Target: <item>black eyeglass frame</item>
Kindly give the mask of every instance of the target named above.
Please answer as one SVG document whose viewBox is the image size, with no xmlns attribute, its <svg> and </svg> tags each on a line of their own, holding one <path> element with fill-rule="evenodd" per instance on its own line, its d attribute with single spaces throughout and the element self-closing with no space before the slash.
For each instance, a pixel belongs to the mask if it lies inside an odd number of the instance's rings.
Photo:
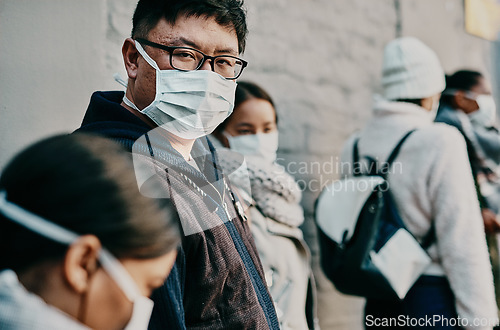
<svg viewBox="0 0 500 330">
<path fill-rule="evenodd" d="M 178 46 L 168 46 L 149 41 L 149 40 L 141 38 L 134 39 L 142 44 L 167 51 L 169 54 L 169 60 L 170 64 L 174 69 L 185 72 L 198 70 L 205 62 L 207 59 L 211 59 L 210 64 L 213 72 L 215 72 L 215 61 L 217 58 L 230 57 L 235 59 L 241 61 L 242 65 L 241 69 L 237 76 L 232 78 L 228 78 L 224 77 L 225 79 L 230 80 L 235 80 L 240 76 L 244 69 L 248 64 L 248 62 L 238 57 L 230 55 L 225 55 L 209 56 L 198 50 L 190 47 Z M 174 66 L 172 62 L 172 55 L 174 50 L 179 48 L 192 50 L 195 51 L 203 56 L 203 58 L 195 69 L 191 70 L 179 69 Z"/>
</svg>

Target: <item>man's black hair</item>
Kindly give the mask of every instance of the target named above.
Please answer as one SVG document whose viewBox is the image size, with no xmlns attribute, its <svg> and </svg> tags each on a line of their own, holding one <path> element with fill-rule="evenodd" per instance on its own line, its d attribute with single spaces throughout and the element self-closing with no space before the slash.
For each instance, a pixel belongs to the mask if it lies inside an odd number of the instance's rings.
<svg viewBox="0 0 500 330">
<path fill-rule="evenodd" d="M 243 8 L 243 0 L 140 0 L 137 5 L 133 18 L 132 38 L 147 38 L 148 34 L 158 23 L 163 17 L 169 24 L 175 24 L 176 20 L 181 16 L 192 17 L 201 17 L 214 18 L 219 25 L 233 29 L 236 33 L 238 40 L 239 52 L 241 53 L 245 50 L 246 39 L 248 32 L 246 21 L 246 14 Z"/>
</svg>

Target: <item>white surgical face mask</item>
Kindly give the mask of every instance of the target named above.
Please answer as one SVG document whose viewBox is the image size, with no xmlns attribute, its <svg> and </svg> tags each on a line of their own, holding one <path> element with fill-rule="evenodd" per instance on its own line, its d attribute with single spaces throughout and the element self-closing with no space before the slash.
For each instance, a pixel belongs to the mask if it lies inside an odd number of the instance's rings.
<svg viewBox="0 0 500 330">
<path fill-rule="evenodd" d="M 277 156 L 278 142 L 278 131 L 268 133 L 263 133 L 248 135 L 232 136 L 225 131 L 224 134 L 228 140 L 230 149 L 238 152 L 246 156 L 258 156 L 264 158 L 267 162 L 272 163 L 276 160 Z"/>
<path fill-rule="evenodd" d="M 118 260 L 109 252 L 104 248 L 102 248 L 99 255 L 99 260 L 103 268 L 108 274 L 117 284 L 127 297 L 133 304 L 133 310 L 132 315 L 125 329 L 130 330 L 147 330 L 153 307 L 153 301 L 142 295 L 137 285 L 128 272 Z M 62 244 L 69 245 L 78 239 L 79 235 L 55 224 L 32 213 L 7 200 L 6 191 L 0 191 L 0 212 L 12 221 L 22 226 L 47 238 Z"/>
<path fill-rule="evenodd" d="M 236 82 L 232 80 L 228 80 L 213 71 L 205 70 L 198 70 L 185 72 L 176 70 L 160 70 L 156 62 L 147 54 L 139 43 L 135 41 L 136 48 L 141 55 L 156 71 L 156 91 L 155 98 L 151 104 L 141 110 L 125 96 L 123 100 L 125 104 L 147 116 L 157 124 L 169 132 L 184 139 L 195 139 L 209 134 L 232 113 L 234 102 Z"/>
<path fill-rule="evenodd" d="M 485 127 L 490 127 L 495 125 L 496 119 L 496 107 L 494 99 L 491 95 L 478 95 L 475 99 L 478 104 L 479 108 L 478 110 L 470 114 L 469 113 L 469 117 L 473 123 L 481 125 Z"/>
</svg>

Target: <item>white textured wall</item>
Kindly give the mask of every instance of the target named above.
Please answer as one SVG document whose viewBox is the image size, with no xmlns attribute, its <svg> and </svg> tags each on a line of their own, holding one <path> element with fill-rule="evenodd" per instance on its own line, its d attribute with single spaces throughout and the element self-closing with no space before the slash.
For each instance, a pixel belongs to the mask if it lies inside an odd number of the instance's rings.
<svg viewBox="0 0 500 330">
<path fill-rule="evenodd" d="M 245 58 L 251 63 L 241 78 L 259 83 L 274 96 L 280 118 L 280 151 L 285 163 L 302 161 L 306 164 L 329 162 L 337 156 L 345 138 L 363 125 L 370 115 L 371 94 L 380 90 L 379 84 L 383 45 L 398 34 L 416 36 L 435 49 L 448 72 L 464 67 L 486 70 L 490 69 L 490 44 L 463 32 L 463 0 L 247 0 L 250 34 Z M 21 147 L 49 134 L 73 130 L 79 126 L 92 91 L 122 88 L 111 77 L 116 72 L 125 73 L 121 58 L 121 43 L 130 32 L 135 0 L 0 0 L 0 168 Z M 323 329 L 357 329 L 361 327 L 361 300 L 340 296 L 318 271 L 317 278 L 320 290 L 320 315 Z M 306 191 L 303 202 L 308 218 L 305 231 L 313 252 L 317 256 L 314 225 L 311 220 L 312 206 L 320 185 L 315 183 L 312 191 Z M 320 172 L 309 169 L 308 173 L 295 173 L 299 180 L 327 182 L 337 176 L 327 168 Z M 500 73 L 499 65 L 492 67 Z M 300 166 L 290 168 L 298 172 Z M 401 9 L 396 10 L 398 1 Z"/>
<path fill-rule="evenodd" d="M 250 27 L 251 32 L 246 57 L 251 63 L 243 78 L 258 82 L 271 92 L 276 101 L 280 117 L 280 135 L 281 156 L 286 159 L 285 163 L 303 162 L 289 167 L 298 179 L 312 184 L 313 191 L 306 191 L 303 202 L 308 220 L 304 229 L 314 255 L 317 257 L 318 250 L 315 240 L 316 232 L 312 218 L 313 204 L 321 185 L 336 177 L 331 165 L 333 155 L 333 168 L 343 142 L 354 130 L 363 126 L 370 115 L 371 94 L 380 90 L 380 79 L 383 45 L 398 35 L 411 35 L 420 38 L 437 52 L 447 72 L 466 67 L 489 71 L 490 43 L 468 35 L 463 30 L 464 22 L 462 0 L 401 0 L 398 14 L 394 0 L 352 0 L 280 1 L 248 0 Z M 323 329 L 361 329 L 363 300 L 338 295 L 325 277 L 320 273 L 316 257 L 314 266 L 320 291 L 319 298 L 320 321 Z M 318 171 L 315 162 L 327 166 Z M 269 52 L 276 56 L 265 56 Z"/>
<path fill-rule="evenodd" d="M 101 68 L 104 62 L 104 40 L 102 34 L 104 11 L 103 3 L 99 0 L 85 1 L 45 0 L 41 1 L 25 0 L 0 0 L 0 168 L 15 151 L 38 138 L 57 132 L 70 130 L 78 125 L 82 117 L 82 111 L 92 90 L 102 84 Z"/>
</svg>

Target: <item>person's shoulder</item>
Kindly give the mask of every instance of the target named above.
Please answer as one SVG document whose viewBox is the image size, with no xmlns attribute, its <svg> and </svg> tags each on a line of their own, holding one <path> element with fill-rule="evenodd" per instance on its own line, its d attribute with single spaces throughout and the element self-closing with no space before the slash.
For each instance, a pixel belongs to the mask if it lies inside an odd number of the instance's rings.
<svg viewBox="0 0 500 330">
<path fill-rule="evenodd" d="M 417 129 L 414 134 L 416 139 L 415 140 L 419 139 L 419 142 L 428 146 L 433 146 L 434 148 L 443 149 L 443 148 L 450 149 L 465 148 L 465 141 L 462 135 L 456 127 L 443 123 L 433 123 L 433 124 Z"/>
<path fill-rule="evenodd" d="M 455 127 L 447 124 L 439 122 L 435 122 L 430 125 L 417 129 L 416 132 L 426 136 L 433 139 L 443 139 L 445 140 L 450 139 L 454 139 L 462 137 L 462 135 L 459 130 Z"/>
<path fill-rule="evenodd" d="M 360 131 L 356 131 L 347 137 L 343 144 L 343 149 L 350 148 L 352 148 L 356 140 L 360 138 L 361 133 Z"/>
<path fill-rule="evenodd" d="M 461 127 L 461 123 L 457 110 L 452 109 L 448 107 L 445 108 L 441 109 L 440 109 L 437 114 L 435 121 L 439 123 L 442 123 L 447 124 L 459 128 Z"/>
<path fill-rule="evenodd" d="M 348 136 L 344 143 L 344 147 L 346 145 L 350 145 L 354 144 L 354 141 L 359 138 L 361 134 L 360 131 L 357 131 Z"/>
<path fill-rule="evenodd" d="M 352 133 L 344 142 L 341 149 L 340 158 L 343 160 L 348 160 L 352 159 L 353 149 L 354 144 L 357 139 L 359 139 L 360 135 L 360 131 L 355 131 L 357 132 Z"/>
<path fill-rule="evenodd" d="M 121 103 L 122 100 L 125 93 L 122 91 L 118 91 L 115 90 L 111 91 L 96 91 L 92 93 L 91 99 L 100 99 L 105 100 L 108 102 Z"/>
</svg>

